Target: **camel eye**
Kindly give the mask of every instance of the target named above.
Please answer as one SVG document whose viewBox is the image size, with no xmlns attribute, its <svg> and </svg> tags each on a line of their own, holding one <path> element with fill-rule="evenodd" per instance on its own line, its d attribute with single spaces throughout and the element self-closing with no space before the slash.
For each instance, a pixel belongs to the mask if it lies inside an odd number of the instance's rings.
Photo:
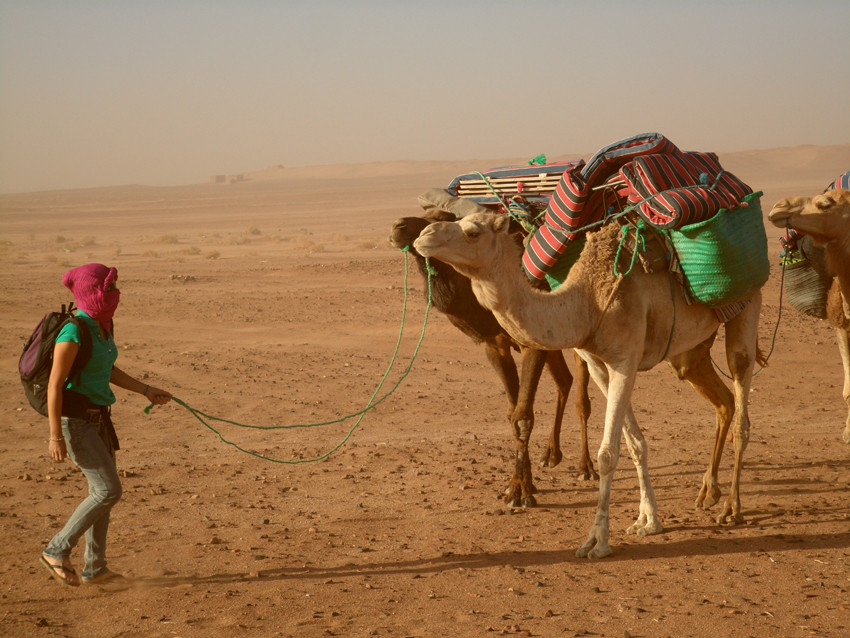
<svg viewBox="0 0 850 638">
<path fill-rule="evenodd" d="M 463 229 L 464 234 L 469 238 L 473 239 L 478 237 L 481 233 L 480 229 L 476 226 L 464 226 Z"/>
<path fill-rule="evenodd" d="M 822 195 L 817 197 L 814 203 L 817 208 L 823 210 L 828 209 L 834 202 L 831 197 L 826 195 Z"/>
</svg>

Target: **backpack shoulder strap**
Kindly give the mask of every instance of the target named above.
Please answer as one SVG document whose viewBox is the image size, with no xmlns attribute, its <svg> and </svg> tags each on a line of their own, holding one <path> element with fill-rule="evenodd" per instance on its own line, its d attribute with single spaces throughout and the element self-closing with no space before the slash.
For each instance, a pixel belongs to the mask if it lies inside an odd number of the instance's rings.
<svg viewBox="0 0 850 638">
<path fill-rule="evenodd" d="M 80 339 L 80 347 L 68 375 L 69 379 L 76 376 L 78 381 L 83 368 L 88 362 L 91 357 L 93 346 L 91 332 L 85 321 L 72 314 L 68 321 L 77 327 Z"/>
</svg>

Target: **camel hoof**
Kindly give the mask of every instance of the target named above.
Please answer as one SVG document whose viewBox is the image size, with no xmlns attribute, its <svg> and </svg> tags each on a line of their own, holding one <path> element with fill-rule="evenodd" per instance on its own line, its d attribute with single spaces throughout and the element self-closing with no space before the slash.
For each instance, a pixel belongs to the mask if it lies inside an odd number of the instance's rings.
<svg viewBox="0 0 850 638">
<path fill-rule="evenodd" d="M 644 521 L 640 518 L 626 530 L 628 534 L 633 534 L 639 536 L 646 536 L 663 532 L 663 526 L 660 521 L 656 518 L 650 521 Z"/>
<path fill-rule="evenodd" d="M 557 466 L 561 462 L 562 458 L 562 454 L 558 451 L 554 451 L 551 449 L 547 449 L 542 459 L 539 464 L 539 467 L 544 468 L 552 468 Z"/>
<path fill-rule="evenodd" d="M 536 499 L 531 495 L 527 495 L 522 501 L 523 508 L 524 507 L 536 507 L 537 505 Z"/>
<path fill-rule="evenodd" d="M 743 516 L 739 514 L 733 514 L 724 512 L 724 513 L 717 516 L 716 521 L 718 525 L 722 525 L 727 524 L 734 525 L 743 524 L 744 520 Z"/>
<path fill-rule="evenodd" d="M 719 502 L 721 494 L 720 489 L 716 487 L 710 487 L 703 486 L 695 503 L 695 507 L 698 509 L 709 509 L 717 503 Z"/>
<path fill-rule="evenodd" d="M 576 551 L 576 556 L 580 558 L 587 558 L 594 559 L 603 558 L 612 554 L 614 552 L 607 543 L 604 544 L 593 541 L 588 541 Z"/>
<path fill-rule="evenodd" d="M 591 528 L 587 539 L 584 543 L 576 552 L 576 556 L 580 558 L 602 558 L 611 554 L 612 550 L 608 542 L 608 531 L 607 526 L 599 524 L 594 524 Z"/>
<path fill-rule="evenodd" d="M 509 495 L 504 498 L 505 503 L 508 507 L 517 508 L 522 506 L 519 494 Z"/>
<path fill-rule="evenodd" d="M 597 472 L 592 468 L 582 468 L 578 475 L 577 474 L 577 479 L 581 481 L 598 480 L 599 476 Z"/>
</svg>

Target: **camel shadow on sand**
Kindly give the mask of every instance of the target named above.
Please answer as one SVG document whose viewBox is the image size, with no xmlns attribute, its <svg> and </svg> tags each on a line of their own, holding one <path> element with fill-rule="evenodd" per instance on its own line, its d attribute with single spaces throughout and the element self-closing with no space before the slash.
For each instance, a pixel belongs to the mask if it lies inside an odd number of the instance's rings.
<svg viewBox="0 0 850 638">
<path fill-rule="evenodd" d="M 588 559 L 575 557 L 573 545 L 578 546 L 580 539 L 572 539 L 563 549 L 538 551 L 477 552 L 465 554 L 447 553 L 443 555 L 412 560 L 322 566 L 286 567 L 260 570 L 250 573 L 221 573 L 204 576 L 171 576 L 134 579 L 133 586 L 137 588 L 164 588 L 219 584 L 249 583 L 263 581 L 310 581 L 319 579 L 330 585 L 337 579 L 370 576 L 406 576 L 417 578 L 454 569 L 474 570 L 505 566 L 527 569 L 558 565 L 588 565 Z M 614 554 L 599 561 L 599 565 L 674 558 L 726 555 L 731 556 L 751 554 L 755 552 L 768 554 L 797 550 L 804 546 L 809 552 L 850 547 L 850 531 L 833 534 L 768 534 L 760 536 L 737 538 L 712 536 L 675 541 L 647 542 L 632 544 L 618 544 Z"/>
</svg>

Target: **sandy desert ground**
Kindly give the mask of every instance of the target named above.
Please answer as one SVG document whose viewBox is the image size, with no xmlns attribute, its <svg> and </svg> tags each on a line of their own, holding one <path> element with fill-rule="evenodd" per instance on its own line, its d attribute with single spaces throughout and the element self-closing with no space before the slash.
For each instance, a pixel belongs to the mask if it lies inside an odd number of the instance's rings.
<svg viewBox="0 0 850 638">
<path fill-rule="evenodd" d="M 307 636 L 849 636 L 850 623 L 850 447 L 840 440 L 847 410 L 842 398 L 842 368 L 832 329 L 780 303 L 779 229 L 767 226 L 772 267 L 761 318 L 760 345 L 771 354 L 769 365 L 755 377 L 750 406 L 752 429 L 743 478 L 743 525 L 717 526 L 713 512 L 693 508 L 713 439 L 713 410 L 663 365 L 640 375 L 633 402 L 650 446 L 650 465 L 665 531 L 642 539 L 624 534 L 637 512 L 636 472 L 624 452 L 613 486 L 611 516 L 613 556 L 593 561 L 574 556 L 594 517 L 597 485 L 577 480 L 577 420 L 569 407 L 562 437 L 564 461 L 556 468 L 535 470 L 539 506 L 511 510 L 500 499 L 509 477 L 513 447 L 506 418 L 506 400 L 482 350 L 432 311 L 413 365 L 424 317 L 423 281 L 410 263 L 407 310 L 398 354 L 378 396 L 394 391 L 361 419 L 338 420 L 365 408 L 393 359 L 405 295 L 405 258 L 385 241 L 395 217 L 419 214 L 416 196 L 462 173 L 502 165 L 502 159 L 463 162 L 409 162 L 316 168 L 274 168 L 246 174 L 244 182 L 168 187 L 133 186 L 0 196 L 0 281 L 5 298 L 0 402 L 0 634 L 7 636 Z M 15 370 L 21 345 L 42 314 L 69 300 L 60 277 L 70 267 L 93 260 L 118 266 L 122 292 L 116 331 L 122 369 L 164 387 L 198 410 L 237 422 L 264 426 L 329 423 L 318 427 L 263 430 L 216 424 L 223 437 L 276 462 L 243 453 L 226 444 L 181 406 L 172 404 L 145 415 L 143 398 L 119 390 L 114 415 L 122 445 L 118 458 L 126 492 L 113 512 L 109 566 L 130 578 L 129 585 L 62 587 L 37 563 L 39 553 L 84 495 L 85 481 L 70 462 L 56 465 L 47 458 L 47 423 L 27 406 Z M 721 163 L 764 194 L 765 212 L 782 196 L 815 194 L 850 166 L 850 145 L 775 149 L 721 154 Z M 531 446 L 534 463 L 541 456 L 554 411 L 552 380 L 543 376 Z M 591 450 L 598 448 L 604 404 L 592 387 Z M 732 459 L 728 446 L 720 474 L 725 497 Z"/>
</svg>

